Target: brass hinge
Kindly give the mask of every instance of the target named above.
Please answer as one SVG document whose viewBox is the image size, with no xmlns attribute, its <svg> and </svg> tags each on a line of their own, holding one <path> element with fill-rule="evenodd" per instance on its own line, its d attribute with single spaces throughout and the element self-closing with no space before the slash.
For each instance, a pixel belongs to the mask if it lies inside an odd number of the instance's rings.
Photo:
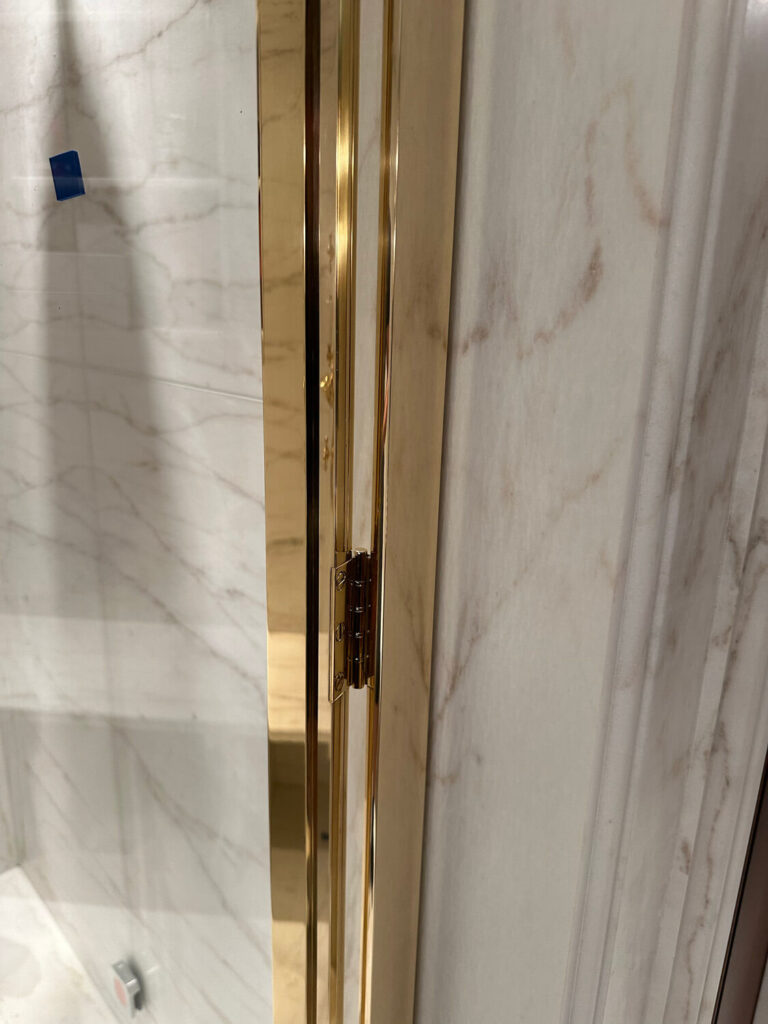
<svg viewBox="0 0 768 1024">
<path fill-rule="evenodd" d="M 374 613 L 375 576 L 373 555 L 368 552 L 360 551 L 347 556 L 334 567 L 332 578 L 332 617 L 331 702 L 335 701 L 346 688 L 363 689 L 373 673 Z"/>
</svg>

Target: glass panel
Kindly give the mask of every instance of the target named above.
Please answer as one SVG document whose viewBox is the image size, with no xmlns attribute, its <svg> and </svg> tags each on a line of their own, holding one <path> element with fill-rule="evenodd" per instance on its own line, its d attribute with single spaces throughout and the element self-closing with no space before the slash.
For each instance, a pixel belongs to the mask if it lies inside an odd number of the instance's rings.
<svg viewBox="0 0 768 1024">
<path fill-rule="evenodd" d="M 265 553 L 258 242 L 258 146 L 255 10 L 250 0 L 4 0 L 0 36 L 0 240 L 0 745 L 0 1006 L 13 1020 L 33 1024 L 46 1020 L 107 1021 L 133 996 L 132 970 L 143 988 L 145 1020 L 166 1024 L 272 1020 L 272 973 L 267 766 Z M 56 199 L 82 191 L 73 156 L 51 166 L 49 158 L 77 152 L 85 195 Z"/>
</svg>

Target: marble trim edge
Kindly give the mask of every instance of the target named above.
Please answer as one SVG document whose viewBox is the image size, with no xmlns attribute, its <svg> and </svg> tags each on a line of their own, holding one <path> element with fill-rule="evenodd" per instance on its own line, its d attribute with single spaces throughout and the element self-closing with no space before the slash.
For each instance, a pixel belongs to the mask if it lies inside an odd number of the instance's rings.
<svg viewBox="0 0 768 1024">
<path fill-rule="evenodd" d="M 684 797 L 674 849 L 686 853 L 682 872 L 678 862 L 658 866 L 665 876 L 660 935 L 639 950 L 628 937 L 633 897 L 626 873 L 633 822 L 642 807 L 640 786 L 655 750 L 647 710 L 660 683 L 653 671 L 653 647 L 671 619 L 670 553 L 681 525 L 677 518 L 684 478 L 693 472 L 686 461 L 709 328 L 707 306 L 723 212 L 724 172 L 734 156 L 731 130 L 735 94 L 744 59 L 744 36 L 749 0 L 729 4 L 689 3 L 670 148 L 669 227 L 666 248 L 661 251 L 658 308 L 644 423 L 639 431 L 640 449 L 628 505 L 630 520 L 624 558 L 624 583 L 615 613 L 612 656 L 607 667 L 602 754 L 596 767 L 594 819 L 585 846 L 581 904 L 574 923 L 572 954 L 561 1017 L 563 1024 L 601 1024 L 610 1020 L 625 993 L 643 989 L 630 974 L 644 971 L 644 995 L 623 1002 L 624 1024 L 657 1021 L 704 1024 L 710 1017 L 731 920 L 768 731 L 768 708 L 762 697 L 764 674 L 752 672 L 745 697 L 760 708 L 743 740 L 746 765 L 728 794 L 730 817 L 739 819 L 729 838 L 729 851 L 713 867 L 706 848 L 711 836 L 701 823 L 723 781 L 723 766 L 713 754 L 723 727 L 721 702 L 728 681 L 726 653 L 716 683 L 701 673 L 699 700 L 690 707 L 691 745 L 685 767 Z M 765 444 L 765 410 L 750 398 L 730 425 L 740 449 L 728 499 L 728 529 L 722 533 L 718 559 L 721 569 L 711 588 L 721 613 L 729 583 L 732 615 L 741 602 L 757 487 L 754 471 L 755 448 Z M 704 922 L 691 903 L 704 878 L 708 893 L 716 872 L 718 902 Z M 741 529 L 741 573 L 723 582 L 733 523 Z M 691 965 L 692 929 L 703 950 Z M 659 938 L 674 942 L 674 952 L 664 960 Z M 755 348 L 766 347 L 764 310 Z M 698 639 L 703 651 L 712 645 L 712 628 Z M 683 831 L 693 823 L 695 842 L 689 847 Z M 634 953 L 632 963 L 622 957 L 628 948 Z M 744 442 L 750 431 L 759 441 Z"/>
</svg>

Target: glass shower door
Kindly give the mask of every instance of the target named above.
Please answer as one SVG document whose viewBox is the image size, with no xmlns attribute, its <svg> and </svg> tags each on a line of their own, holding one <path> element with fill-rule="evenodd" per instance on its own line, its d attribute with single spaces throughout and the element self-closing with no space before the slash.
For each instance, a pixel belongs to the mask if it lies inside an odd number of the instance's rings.
<svg viewBox="0 0 768 1024">
<path fill-rule="evenodd" d="M 157 1023 L 272 1021 L 272 980 L 267 743 L 265 549 L 259 287 L 258 140 L 255 9 L 251 0 L 6 0 L 0 17 L 0 742 L 0 1021 L 104 1021 L 128 1012 L 132 971 L 141 984 L 142 1018 Z"/>
</svg>

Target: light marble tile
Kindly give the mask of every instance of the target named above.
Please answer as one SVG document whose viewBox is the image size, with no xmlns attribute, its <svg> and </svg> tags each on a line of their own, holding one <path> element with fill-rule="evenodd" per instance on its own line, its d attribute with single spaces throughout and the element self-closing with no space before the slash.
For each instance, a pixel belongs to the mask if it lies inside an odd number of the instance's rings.
<svg viewBox="0 0 768 1024">
<path fill-rule="evenodd" d="M 663 202 L 683 3 L 618 5 L 602 2 L 514 5 L 494 1 L 467 5 L 463 108 L 433 683 L 433 698 L 417 1020 L 461 1024 L 469 1020 L 560 1021 L 584 871 L 584 845 L 591 819 L 615 601 L 621 593 L 627 494 L 632 482 L 647 366 L 656 318 L 656 263 L 666 221 Z"/>
<path fill-rule="evenodd" d="M 34 357 L 5 353 L 0 370 L 0 470 L 5 568 L 0 585 L 3 737 L 10 737 L 10 779 L 24 864 L 89 971 L 109 995 L 109 963 L 132 956 L 146 977 L 152 1020 L 241 1020 L 250 1011 L 266 1021 L 272 1013 L 268 839 L 263 492 L 261 402 L 119 374 L 89 371 Z"/>
<path fill-rule="evenodd" d="M 147 1019 L 159 1022 L 180 1019 L 208 1024 L 212 1017 L 235 1024 L 251 1016 L 258 1021 L 271 1019 L 271 927 L 265 726 L 106 718 L 17 714 L 14 723 L 23 757 L 24 782 L 19 794 L 24 810 L 27 870 L 106 999 L 110 1000 L 110 963 L 130 957 L 145 985 Z"/>
<path fill-rule="evenodd" d="M 131 949 L 146 986 L 148 1019 L 163 1024 L 174 1019 L 207 1024 L 213 1019 L 239 1024 L 246 1019 L 265 1023 L 272 1020 L 272 967 L 269 868 L 268 800 L 266 719 L 241 724 L 127 722 L 116 729 L 116 749 L 126 835 L 126 876 L 134 918 Z"/>
<path fill-rule="evenodd" d="M 103 637 L 103 603 L 100 582 L 98 524 L 89 421 L 83 371 L 39 359 L 7 353 L 0 357 L 0 500 L 3 571 L 0 575 L 0 704 L 3 708 L 89 710 L 107 703 L 106 665 Z"/>
<path fill-rule="evenodd" d="M 0 222 L 4 241 L 0 278 L 0 727 L 19 853 L 63 930 L 109 999 L 109 964 L 120 956 L 139 959 L 152 997 L 146 1014 L 157 1021 L 270 1019 L 271 989 L 266 734 L 264 535 L 258 234 L 255 7 L 245 0 L 98 3 L 93 0 L 9 0 L 0 13 L 3 64 L 0 127 L 8 143 L 0 153 Z M 47 157 L 70 147 L 79 150 L 88 194 L 72 203 L 56 204 Z"/>
<path fill-rule="evenodd" d="M 109 718 L 86 714 L 46 713 L 14 712 L 6 718 L 16 737 L 17 768 L 12 779 L 22 834 L 24 868 L 88 973 L 109 1002 L 113 999 L 110 964 L 132 956 L 131 909 L 125 874 L 124 849 L 127 837 L 113 723 Z"/>
<path fill-rule="evenodd" d="M 91 371 L 88 380 L 105 615 L 104 628 L 109 661 L 112 708 L 122 714 L 222 722 L 266 722 L 266 632 L 262 409 L 259 402 Z"/>
<path fill-rule="evenodd" d="M 21 869 L 17 868 L 0 876 L 0 1024 L 114 1024 L 116 1018 L 104 1002 L 83 970 L 71 948 L 59 932 L 50 914 Z"/>
<path fill-rule="evenodd" d="M 5 707 L 78 710 L 88 713 L 239 721 L 265 715 L 265 631 L 262 421 L 260 402 L 107 373 L 88 373 L 33 357 L 5 354 L 0 364 L 0 494 L 3 498 L 5 570 L 0 584 L 0 645 L 3 687 L 0 695 Z"/>
<path fill-rule="evenodd" d="M 8 717 L 12 709 L 85 709 L 103 703 L 106 696 L 95 509 L 90 462 L 89 434 L 82 370 L 5 353 L 0 359 L 0 545 L 4 570 L 0 577 L 0 751 L 4 770 L 0 788 L 0 805 L 8 809 L 3 816 L 12 833 L 8 840 L 19 858 L 25 851 L 20 831 L 23 818 L 19 796 L 13 796 L 16 780 L 24 777 L 19 765 L 21 750 L 13 721 Z M 6 801 L 2 798 L 7 786 L 11 790 Z"/>
<path fill-rule="evenodd" d="M 100 5 L 88 0 L 36 0 L 34 6 L 11 4 L 2 14 L 5 59 L 0 120 L 4 137 L 14 139 L 0 160 L 4 257 L 0 271 L 2 348 L 71 360 L 83 356 L 90 366 L 111 368 L 250 395 L 260 395 L 257 130 L 254 5 L 243 0 L 226 0 L 213 6 L 181 0 Z M 87 196 L 57 205 L 46 158 L 71 147 L 80 151 Z"/>
</svg>

